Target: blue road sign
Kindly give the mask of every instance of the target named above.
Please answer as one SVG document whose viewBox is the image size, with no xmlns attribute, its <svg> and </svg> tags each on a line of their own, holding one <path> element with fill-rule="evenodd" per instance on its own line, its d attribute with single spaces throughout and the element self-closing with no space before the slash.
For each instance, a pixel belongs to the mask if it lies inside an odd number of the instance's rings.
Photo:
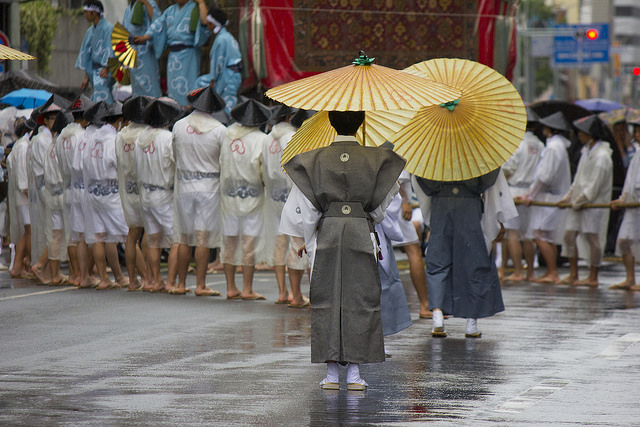
<svg viewBox="0 0 640 427">
<path fill-rule="evenodd" d="M 595 23 L 591 24 L 569 25 L 558 25 L 554 27 L 556 34 L 554 37 L 554 64 L 558 66 L 578 66 L 588 64 L 609 62 L 609 50 L 610 46 L 609 31 L 609 24 L 601 23 Z M 589 33 L 590 30 L 596 30 L 595 34 L 593 32 Z M 590 40 L 589 36 L 593 37 L 595 35 L 596 37 Z"/>
</svg>

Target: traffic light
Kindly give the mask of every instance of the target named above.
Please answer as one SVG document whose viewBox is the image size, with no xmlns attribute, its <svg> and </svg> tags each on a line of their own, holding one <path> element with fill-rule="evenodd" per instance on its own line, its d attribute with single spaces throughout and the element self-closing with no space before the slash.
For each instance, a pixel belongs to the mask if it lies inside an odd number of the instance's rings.
<svg viewBox="0 0 640 427">
<path fill-rule="evenodd" d="M 585 34 L 586 38 L 589 40 L 595 40 L 598 38 L 599 34 L 597 30 L 595 29 L 588 29 Z"/>
<path fill-rule="evenodd" d="M 640 67 L 634 67 L 632 70 L 633 75 L 636 76 L 640 76 Z"/>
</svg>

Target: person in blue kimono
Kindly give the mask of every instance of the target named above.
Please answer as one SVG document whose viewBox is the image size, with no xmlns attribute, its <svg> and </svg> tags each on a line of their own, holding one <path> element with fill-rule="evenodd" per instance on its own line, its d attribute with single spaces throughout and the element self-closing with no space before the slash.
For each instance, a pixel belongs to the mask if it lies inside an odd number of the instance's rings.
<svg viewBox="0 0 640 427">
<path fill-rule="evenodd" d="M 157 59 L 151 42 L 132 46 L 137 53 L 137 64 L 135 68 L 130 69 L 130 77 L 133 97 L 141 95 L 145 95 L 157 98 L 162 96 L 160 85 L 160 77 Z M 135 36 L 144 35 L 153 21 L 161 15 L 161 11 L 155 0 L 129 0 L 129 4 L 125 10 L 123 20 L 123 25 L 129 32 L 130 36 Z"/>
<path fill-rule="evenodd" d="M 210 72 L 197 78 L 196 87 L 203 87 L 208 85 L 212 85 L 216 92 L 224 99 L 226 104 L 225 110 L 228 114 L 237 103 L 238 99 L 238 93 L 242 80 L 242 58 L 238 43 L 232 34 L 226 28 L 229 22 L 224 11 L 218 8 L 210 8 L 205 17 L 201 15 L 201 22 L 207 25 L 209 30 L 213 32 L 215 38 L 211 48 L 209 56 L 210 60 Z"/>
<path fill-rule="evenodd" d="M 115 81 L 107 69 L 107 62 L 109 58 L 114 56 L 111 46 L 111 38 L 113 25 L 103 17 L 104 12 L 104 8 L 101 2 L 97 0 L 86 0 L 83 7 L 85 19 L 91 24 L 87 30 L 76 62 L 75 67 L 85 72 L 85 76 L 81 85 L 81 89 L 85 90 L 90 81 L 93 87 L 93 93 L 90 99 L 95 102 L 102 100 L 109 104 L 113 103 L 112 88 Z"/>
<path fill-rule="evenodd" d="M 194 89 L 200 68 L 201 47 L 207 40 L 210 35 L 208 28 L 200 23 L 200 15 L 207 12 L 202 0 L 196 2 L 192 0 L 175 0 L 175 4 L 168 7 L 160 17 L 153 21 L 144 35 L 135 36 L 131 38 L 133 44 L 141 44 L 151 40 L 156 55 L 158 59 L 166 47 L 171 51 L 168 56 L 167 67 L 167 82 L 168 96 L 175 100 L 181 105 L 186 106 L 187 102 L 186 95 Z"/>
</svg>

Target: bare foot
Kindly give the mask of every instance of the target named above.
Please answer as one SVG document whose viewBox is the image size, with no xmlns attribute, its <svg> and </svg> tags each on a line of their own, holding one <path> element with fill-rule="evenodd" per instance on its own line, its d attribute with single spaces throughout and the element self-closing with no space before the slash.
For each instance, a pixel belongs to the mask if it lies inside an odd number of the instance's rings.
<svg viewBox="0 0 640 427">
<path fill-rule="evenodd" d="M 51 282 L 51 277 L 43 271 L 43 267 L 37 265 L 37 264 L 33 266 L 32 265 L 31 270 L 32 272 L 35 276 L 38 281 L 42 284 L 47 284 Z"/>
<path fill-rule="evenodd" d="M 150 289 L 149 292 L 153 293 L 157 293 L 168 292 L 165 287 L 165 283 L 163 282 L 161 282 L 157 284 Z"/>
<path fill-rule="evenodd" d="M 504 278 L 505 281 L 513 281 L 517 282 L 525 280 L 524 279 L 524 275 L 523 277 L 522 273 L 512 273 L 512 274 Z"/>
<path fill-rule="evenodd" d="M 573 285 L 578 279 L 578 277 L 569 275 L 560 280 L 558 280 L 554 283 L 558 284 L 562 284 Z"/>
<path fill-rule="evenodd" d="M 626 280 L 624 281 L 610 286 L 609 289 L 627 290 L 631 290 L 636 284 L 633 282 Z"/>
<path fill-rule="evenodd" d="M 100 281 L 97 287 L 96 286 L 96 290 L 102 290 L 113 289 L 118 285 L 116 285 L 112 282 L 109 280 L 105 281 Z"/>
<path fill-rule="evenodd" d="M 127 287 L 127 291 L 133 291 L 142 290 L 142 285 L 136 280 L 134 281 L 129 281 L 129 283 Z"/>
<path fill-rule="evenodd" d="M 67 280 L 68 283 L 74 286 L 79 286 L 80 282 L 80 276 L 76 276 L 78 275 L 74 276 L 70 276 Z"/>
<path fill-rule="evenodd" d="M 53 286 L 62 286 L 70 284 L 68 281 L 69 280 L 68 276 L 61 274 L 59 274 L 59 275 L 52 279 L 50 283 Z"/>
<path fill-rule="evenodd" d="M 202 288 L 204 289 L 196 289 L 194 293 L 195 293 L 196 296 L 219 296 L 222 294 L 218 291 L 207 287 Z"/>
<path fill-rule="evenodd" d="M 166 292 L 173 295 L 186 295 L 186 294 L 191 292 L 191 289 L 179 286 L 174 286 L 168 291 Z"/>
<path fill-rule="evenodd" d="M 253 292 L 247 293 L 243 293 L 241 294 L 241 298 L 244 300 L 266 300 L 266 296 L 265 298 L 264 296 L 259 294 L 252 291 Z"/>
<path fill-rule="evenodd" d="M 129 285 L 129 279 L 125 277 L 120 278 L 122 279 L 116 281 L 118 287 L 123 288 L 128 287 Z"/>
<path fill-rule="evenodd" d="M 293 297 L 289 303 L 290 305 L 300 307 L 305 306 L 309 301 L 309 299 L 303 295 L 300 299 L 293 299 Z"/>
<path fill-rule="evenodd" d="M 282 295 L 280 295 L 278 299 L 274 302 L 277 304 L 287 304 L 292 302 L 292 300 L 289 296 L 285 294 L 284 296 Z"/>
<path fill-rule="evenodd" d="M 238 291 L 230 293 L 228 292 L 227 291 L 226 299 L 232 300 L 237 299 L 242 299 L 242 296 L 240 292 Z"/>
<path fill-rule="evenodd" d="M 596 288 L 599 284 L 596 278 L 595 280 L 593 279 L 588 278 L 581 280 L 573 282 L 573 286 L 586 286 Z"/>
<path fill-rule="evenodd" d="M 13 278 L 20 278 L 22 274 L 26 272 L 27 271 L 23 268 L 22 268 L 19 270 L 18 270 L 14 268 L 14 269 L 10 271 L 10 276 Z"/>
<path fill-rule="evenodd" d="M 553 284 L 554 284 L 559 280 L 559 276 L 557 275 L 551 275 L 545 274 L 545 275 L 534 278 L 532 281 L 536 283 Z"/>
</svg>

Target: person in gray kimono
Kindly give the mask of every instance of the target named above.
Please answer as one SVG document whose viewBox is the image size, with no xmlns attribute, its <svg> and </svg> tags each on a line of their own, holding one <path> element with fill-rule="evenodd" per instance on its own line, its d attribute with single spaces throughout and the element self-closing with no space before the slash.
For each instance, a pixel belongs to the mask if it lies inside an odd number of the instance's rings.
<svg viewBox="0 0 640 427">
<path fill-rule="evenodd" d="M 371 235 L 374 223 L 382 222 L 385 210 L 398 190 L 397 179 L 405 164 L 405 160 L 388 149 L 361 146 L 354 136 L 364 119 L 364 112 L 345 112 L 329 111 L 329 119 L 338 134 L 332 145 L 297 155 L 283 166 L 300 191 L 297 195 L 303 218 L 305 246 L 310 255 L 311 269 L 310 297 L 311 303 L 311 363 L 327 363 L 327 376 L 320 384 L 323 389 L 339 389 L 338 364 L 347 364 L 347 390 L 365 390 L 368 384 L 360 377 L 359 364 L 384 362 L 383 337 L 380 308 L 381 285 L 376 262 L 376 250 Z"/>
</svg>

